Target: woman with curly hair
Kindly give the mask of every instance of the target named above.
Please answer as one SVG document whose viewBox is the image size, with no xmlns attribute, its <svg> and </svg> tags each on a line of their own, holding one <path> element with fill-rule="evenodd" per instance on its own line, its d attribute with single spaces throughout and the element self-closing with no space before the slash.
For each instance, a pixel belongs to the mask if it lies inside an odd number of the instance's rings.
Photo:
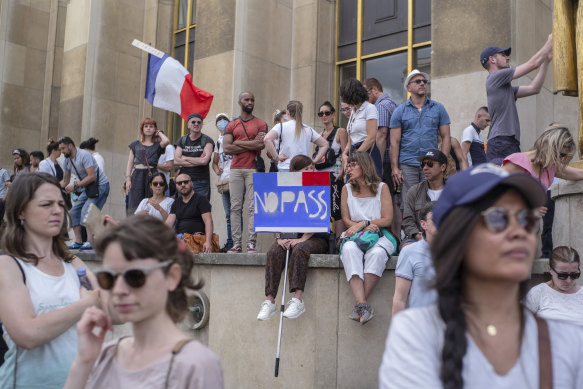
<svg viewBox="0 0 583 389">
<path fill-rule="evenodd" d="M 369 153 L 373 160 L 377 175 L 382 178 L 382 162 L 380 152 L 376 145 L 376 138 L 378 122 L 378 112 L 376 107 L 372 104 L 368 102 L 368 94 L 367 90 L 359 80 L 353 78 L 344 81 L 340 88 L 340 95 L 342 102 L 352 106 L 351 114 L 347 125 L 348 139 L 348 144 L 343 153 L 343 162 L 346 162 L 349 154 L 355 151 L 360 151 Z"/>
<path fill-rule="evenodd" d="M 206 347 L 198 341 L 187 337 L 176 325 L 188 311 L 186 289 L 197 290 L 202 286 L 202 282 L 196 283 L 191 282 L 191 272 L 194 261 L 193 254 L 175 237 L 175 233 L 160 220 L 148 215 L 137 215 L 129 217 L 114 227 L 105 230 L 96 243 L 96 251 L 103 260 L 103 269 L 96 274 L 101 293 L 110 298 L 114 310 L 122 321 L 132 323 L 132 336 L 120 338 L 102 346 L 105 335 L 112 327 L 111 320 L 106 313 L 95 307 L 86 309 L 77 327 L 79 341 L 78 352 L 70 372 L 65 388 L 120 388 L 143 387 L 160 388 L 219 389 L 223 387 L 222 370 L 218 358 Z"/>
<path fill-rule="evenodd" d="M 14 178 L 19 176 L 30 172 L 30 157 L 28 153 L 23 149 L 15 149 L 12 154 L 13 154 L 14 166 Z"/>
<path fill-rule="evenodd" d="M 342 219 L 347 229 L 341 236 L 344 240 L 340 253 L 346 275 L 356 301 L 356 304 L 349 318 L 364 324 L 374 316 L 374 310 L 366 301 L 385 270 L 385 265 L 389 257 L 396 251 L 397 243 L 395 239 L 387 230 L 391 224 L 393 216 L 392 201 L 388 186 L 382 182 L 376 173 L 373 161 L 369 154 L 365 152 L 357 151 L 351 154 L 346 165 L 350 180 L 342 189 L 341 203 Z M 354 236 L 362 236 L 369 231 L 377 238 L 373 245 L 363 250 L 356 240 L 350 239 Z"/>
<path fill-rule="evenodd" d="M 435 285 L 438 295 L 437 305 L 401 311 L 393 318 L 379 372 L 380 388 L 422 387 L 427 388 L 583 388 L 581 362 L 583 358 L 583 332 L 580 327 L 568 323 L 537 318 L 522 305 L 535 256 L 540 219 L 536 211 L 546 200 L 544 190 L 535 178 L 521 173 L 511 174 L 492 164 L 482 164 L 456 174 L 448 182 L 434 208 L 433 219 L 439 230 L 432 244 L 432 256 L 436 274 Z"/>
</svg>

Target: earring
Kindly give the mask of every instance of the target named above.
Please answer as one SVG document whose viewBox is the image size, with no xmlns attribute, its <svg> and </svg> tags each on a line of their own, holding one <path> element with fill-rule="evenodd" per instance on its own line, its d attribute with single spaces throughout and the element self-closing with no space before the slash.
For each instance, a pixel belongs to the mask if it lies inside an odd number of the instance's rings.
<svg viewBox="0 0 583 389">
<path fill-rule="evenodd" d="M 24 225 L 24 219 L 20 219 L 20 223 L 23 228 Z"/>
</svg>

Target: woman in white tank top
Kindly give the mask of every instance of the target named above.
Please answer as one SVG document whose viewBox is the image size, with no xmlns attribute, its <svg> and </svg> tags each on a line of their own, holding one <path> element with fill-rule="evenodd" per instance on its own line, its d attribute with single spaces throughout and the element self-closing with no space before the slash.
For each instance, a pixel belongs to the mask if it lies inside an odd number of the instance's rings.
<svg viewBox="0 0 583 389">
<path fill-rule="evenodd" d="M 65 209 L 60 187 L 56 178 L 46 173 L 34 173 L 18 177 L 12 185 L 6 199 L 6 211 L 7 225 L 2 249 L 7 255 L 0 256 L 0 316 L 5 340 L 8 346 L 4 364 L 0 368 L 0 388 L 62 388 L 76 353 L 77 337 L 74 326 L 86 308 L 97 303 L 99 299 L 99 292 L 82 289 L 76 273 L 76 268 L 85 266 L 82 261 L 69 252 L 62 236 L 66 232 Z"/>
</svg>

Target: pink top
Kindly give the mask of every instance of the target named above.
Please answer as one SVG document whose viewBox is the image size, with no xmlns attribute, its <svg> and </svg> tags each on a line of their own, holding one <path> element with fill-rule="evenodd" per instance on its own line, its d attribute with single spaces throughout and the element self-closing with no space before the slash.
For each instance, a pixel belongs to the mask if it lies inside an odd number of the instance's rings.
<svg viewBox="0 0 583 389">
<path fill-rule="evenodd" d="M 539 179 L 545 190 L 548 190 L 554 179 L 556 171 L 556 165 L 553 165 L 543 170 L 540 177 L 533 169 L 529 159 L 526 154 L 522 153 L 514 153 L 505 158 L 502 164 L 503 167 L 508 161 L 524 169 L 532 176 Z"/>
</svg>

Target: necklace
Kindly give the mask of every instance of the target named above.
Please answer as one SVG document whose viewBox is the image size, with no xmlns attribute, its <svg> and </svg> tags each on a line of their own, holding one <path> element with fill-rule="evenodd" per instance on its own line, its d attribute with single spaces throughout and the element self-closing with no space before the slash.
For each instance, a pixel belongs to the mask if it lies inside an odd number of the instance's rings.
<svg viewBox="0 0 583 389">
<path fill-rule="evenodd" d="M 488 324 L 486 328 L 486 331 L 488 335 L 493 337 L 497 335 L 497 328 L 492 324 Z"/>
</svg>

